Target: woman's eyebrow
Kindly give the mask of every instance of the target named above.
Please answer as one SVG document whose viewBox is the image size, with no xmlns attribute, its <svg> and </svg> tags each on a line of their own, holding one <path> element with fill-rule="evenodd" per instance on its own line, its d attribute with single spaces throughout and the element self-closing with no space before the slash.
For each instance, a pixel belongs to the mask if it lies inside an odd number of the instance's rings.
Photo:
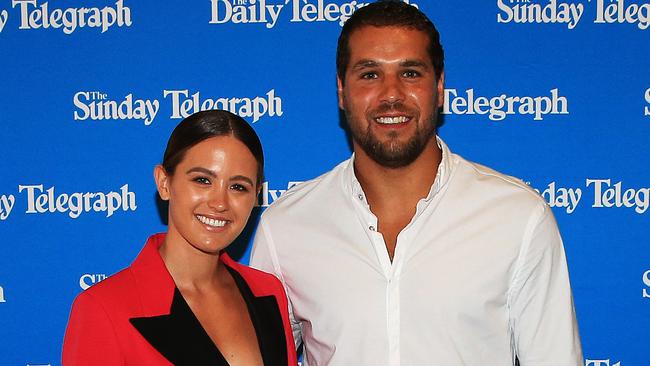
<svg viewBox="0 0 650 366">
<path fill-rule="evenodd" d="M 216 175 L 214 172 L 206 168 L 200 167 L 192 167 L 186 171 L 186 174 L 197 172 L 206 174 L 212 177 L 215 177 Z"/>
</svg>

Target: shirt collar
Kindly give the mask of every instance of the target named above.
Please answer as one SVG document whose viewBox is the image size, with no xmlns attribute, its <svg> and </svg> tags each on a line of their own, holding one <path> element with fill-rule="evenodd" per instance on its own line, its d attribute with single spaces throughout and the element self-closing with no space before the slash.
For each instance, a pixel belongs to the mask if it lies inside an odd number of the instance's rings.
<svg viewBox="0 0 650 366">
<path fill-rule="evenodd" d="M 451 160 L 451 152 L 445 142 L 440 137 L 436 135 L 436 141 L 438 146 L 441 150 L 442 154 L 441 160 L 432 186 L 425 200 L 428 201 L 432 199 L 446 184 L 448 182 L 452 167 Z M 344 181 L 345 185 L 352 194 L 354 198 L 363 201 L 367 204 L 363 190 L 354 172 L 354 166 L 355 154 L 353 153 L 347 165 L 344 169 Z"/>
</svg>

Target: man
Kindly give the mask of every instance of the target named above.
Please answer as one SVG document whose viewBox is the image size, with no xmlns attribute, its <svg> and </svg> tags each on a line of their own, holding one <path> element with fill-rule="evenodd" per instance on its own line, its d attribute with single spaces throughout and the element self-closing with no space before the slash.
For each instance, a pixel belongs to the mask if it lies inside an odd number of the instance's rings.
<svg viewBox="0 0 650 366">
<path fill-rule="evenodd" d="M 444 93 L 443 53 L 435 27 L 418 9 L 398 1 L 383 1 L 361 8 L 346 22 L 338 42 L 337 67 L 339 106 L 344 111 L 352 135 L 354 156 L 324 175 L 290 190 L 265 212 L 257 232 L 251 261 L 252 265 L 277 275 L 285 286 L 292 309 L 296 342 L 304 341 L 305 365 L 398 365 L 499 366 L 519 363 L 523 366 L 577 366 L 583 363 L 563 247 L 551 210 L 535 192 L 519 181 L 454 155 L 437 135 L 435 129 Z"/>
</svg>

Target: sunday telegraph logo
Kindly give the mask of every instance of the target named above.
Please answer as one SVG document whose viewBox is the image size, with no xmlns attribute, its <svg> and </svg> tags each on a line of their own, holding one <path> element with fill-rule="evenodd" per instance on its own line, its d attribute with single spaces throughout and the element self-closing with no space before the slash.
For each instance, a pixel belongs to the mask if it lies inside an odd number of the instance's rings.
<svg viewBox="0 0 650 366">
<path fill-rule="evenodd" d="M 222 24 L 226 23 L 241 24 L 264 24 L 267 29 L 273 28 L 281 18 L 291 23 L 302 22 L 335 22 L 342 26 L 356 10 L 368 4 L 369 2 L 356 1 L 338 2 L 319 0 L 211 0 L 211 11 L 210 24 Z M 417 6 L 410 0 L 403 0 L 403 2 Z"/>
<path fill-rule="evenodd" d="M 2 286 L 0 286 L 0 303 L 4 303 L 6 302 L 4 294 L 4 290 Z"/>
<path fill-rule="evenodd" d="M 264 95 L 250 96 L 206 96 L 199 91 L 191 91 L 187 89 L 167 89 L 162 91 L 162 98 L 158 99 L 139 98 L 132 93 L 116 98 L 110 94 L 102 91 L 80 91 L 74 94 L 73 99 L 74 110 L 72 118 L 76 121 L 132 120 L 138 121 L 148 126 L 153 123 L 160 110 L 162 102 L 167 102 L 169 118 L 174 119 L 181 119 L 200 111 L 215 109 L 227 110 L 244 118 L 248 118 L 254 123 L 265 117 L 279 117 L 283 115 L 283 99 L 277 95 L 275 89 L 270 89 Z"/>
<path fill-rule="evenodd" d="M 40 2 L 36 0 L 12 0 L 11 3 L 13 12 L 11 16 L 17 18 L 18 30 L 52 29 L 61 31 L 65 34 L 69 35 L 82 28 L 98 28 L 102 34 L 114 27 L 130 27 L 132 23 L 130 7 L 124 5 L 124 0 L 120 0 L 103 7 L 57 7 L 62 1 Z M 9 10 L 3 9 L 0 12 L 0 33 L 4 28 L 10 16 Z"/>
<path fill-rule="evenodd" d="M 491 121 L 502 121 L 510 115 L 532 116 L 534 121 L 542 121 L 546 115 L 565 115 L 569 114 L 568 100 L 565 96 L 561 96 L 559 90 L 556 88 L 550 90 L 549 95 L 527 96 L 518 96 L 502 94 L 495 96 L 487 96 L 481 95 L 472 88 L 464 91 L 459 91 L 456 89 L 445 89 L 444 96 L 443 114 L 468 115 L 486 115 Z"/>
<path fill-rule="evenodd" d="M 614 182 L 610 179 L 588 179 L 585 180 L 585 187 L 562 187 L 556 181 L 551 182 L 543 189 L 534 188 L 545 200 L 551 207 L 557 207 L 565 210 L 566 214 L 572 214 L 584 199 L 591 208 L 630 209 L 637 214 L 645 214 L 650 206 L 650 188 L 637 188 L 625 186 L 622 181 Z"/>
<path fill-rule="evenodd" d="M 644 116 L 650 116 L 650 88 L 647 88 L 645 92 L 645 99 L 646 105 L 644 108 Z"/>
<path fill-rule="evenodd" d="M 18 185 L 18 195 L 10 194 L 0 194 L 0 220 L 6 220 L 13 211 L 18 196 L 26 201 L 26 214 L 40 214 L 63 213 L 74 220 L 83 214 L 91 212 L 100 213 L 105 213 L 107 218 L 121 211 L 125 212 L 137 210 L 136 193 L 129 190 L 129 185 L 125 184 L 116 191 L 102 192 L 86 192 L 64 193 L 57 191 L 54 186 L 45 188 L 43 184 L 36 184 L 32 185 Z"/>
<path fill-rule="evenodd" d="M 107 274 L 85 274 L 80 277 L 79 281 L 79 285 L 82 290 L 86 290 L 87 289 L 93 285 L 102 281 L 107 278 Z"/>
<path fill-rule="evenodd" d="M 622 0 L 588 0 L 584 1 L 540 0 L 497 0 L 497 23 L 538 24 L 547 24 L 551 23 L 564 25 L 570 30 L 574 29 L 583 18 L 596 24 L 620 24 L 624 23 L 634 25 L 641 30 L 646 30 L 650 25 L 650 5 L 647 1 L 637 2 Z"/>
<path fill-rule="evenodd" d="M 644 284 L 643 291 L 643 298 L 646 299 L 650 299 L 650 269 L 643 274 L 643 286 Z"/>
</svg>

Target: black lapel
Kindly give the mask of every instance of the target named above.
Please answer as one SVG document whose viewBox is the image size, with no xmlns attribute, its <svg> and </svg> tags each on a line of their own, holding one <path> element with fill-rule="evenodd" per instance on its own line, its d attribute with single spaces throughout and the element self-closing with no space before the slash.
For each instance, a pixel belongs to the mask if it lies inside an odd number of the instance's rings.
<svg viewBox="0 0 650 366">
<path fill-rule="evenodd" d="M 226 265 L 226 267 L 233 277 L 238 288 L 247 305 L 250 316 L 258 339 L 260 350 L 263 360 L 265 366 L 283 366 L 288 364 L 287 346 L 283 323 L 278 303 L 273 295 L 257 297 L 254 295 L 248 285 L 240 274 L 235 270 Z"/>
<path fill-rule="evenodd" d="M 150 317 L 131 318 L 130 322 L 150 344 L 175 366 L 204 365 L 228 366 L 228 364 L 194 315 L 178 289 L 175 288 L 173 299 L 169 315 L 165 315 Z"/>
</svg>

